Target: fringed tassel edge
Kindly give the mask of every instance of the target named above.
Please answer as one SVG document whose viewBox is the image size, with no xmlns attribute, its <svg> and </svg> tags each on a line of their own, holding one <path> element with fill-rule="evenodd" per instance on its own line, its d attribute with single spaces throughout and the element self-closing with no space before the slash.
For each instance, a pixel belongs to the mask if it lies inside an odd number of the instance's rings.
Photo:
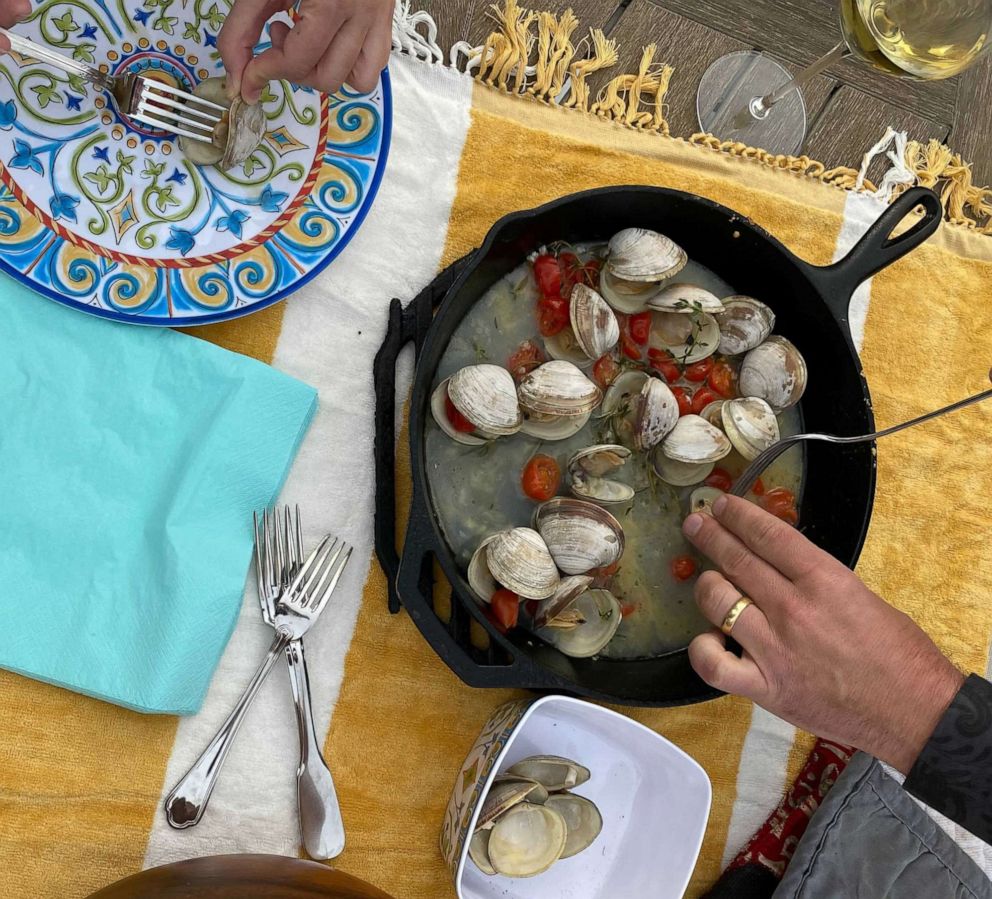
<svg viewBox="0 0 992 899">
<path fill-rule="evenodd" d="M 593 99 L 588 83 L 591 75 L 618 63 L 618 46 L 599 29 L 591 29 L 587 37 L 573 43 L 580 24 L 571 8 L 558 15 L 526 9 L 516 0 L 504 0 L 502 7 L 494 4 L 488 12 L 498 26 L 479 48 L 462 41 L 452 46 L 448 63 L 496 90 L 549 104 L 577 110 L 635 130 L 671 136 L 664 102 L 673 73 L 672 67 L 655 61 L 657 45 L 645 46 L 637 73 L 620 74 L 608 82 Z M 913 184 L 932 188 L 940 195 L 948 221 L 983 234 L 992 234 L 992 188 L 974 185 L 970 164 L 936 139 L 924 145 L 891 131 L 866 156 L 861 171 L 847 167 L 829 168 L 808 156 L 775 155 L 761 149 L 700 132 L 689 137 L 690 144 L 848 190 L 869 191 L 891 199 Z M 444 64 L 444 54 L 436 42 L 437 28 L 429 13 L 411 11 L 411 0 L 397 0 L 393 24 L 393 48 L 432 63 Z M 865 178 L 868 163 L 894 141 L 896 148 L 887 154 L 893 166 L 878 188 Z"/>
</svg>

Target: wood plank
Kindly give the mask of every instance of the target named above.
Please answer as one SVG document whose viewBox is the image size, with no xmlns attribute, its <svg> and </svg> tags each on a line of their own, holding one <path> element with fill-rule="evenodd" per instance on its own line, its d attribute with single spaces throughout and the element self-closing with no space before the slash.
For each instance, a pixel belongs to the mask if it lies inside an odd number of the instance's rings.
<svg viewBox="0 0 992 899">
<path fill-rule="evenodd" d="M 843 84 L 833 95 L 816 121 L 812 123 L 807 139 L 805 151 L 808 155 L 821 161 L 828 167 L 843 166 L 858 168 L 864 155 L 883 135 L 887 126 L 906 131 L 911 139 L 926 140 L 931 138 L 946 139 L 949 126 L 921 118 L 906 110 L 883 102 L 872 96 Z M 868 174 L 870 180 L 877 180 L 891 164 L 886 159 L 876 159 Z"/>
<path fill-rule="evenodd" d="M 617 72 L 636 71 L 644 45 L 654 42 L 660 47 L 656 59 L 671 64 L 675 69 L 667 100 L 669 125 L 674 136 L 687 136 L 700 130 L 696 110 L 696 92 L 700 79 L 711 62 L 727 53 L 750 49 L 749 45 L 683 16 L 645 0 L 632 0 L 610 36 L 619 42 L 620 61 L 615 68 L 590 80 L 594 97 L 599 88 Z M 822 76 L 813 80 L 804 91 L 810 118 L 816 117 L 837 84 L 830 77 Z"/>
<path fill-rule="evenodd" d="M 974 183 L 978 185 L 992 185 L 992 117 L 988 114 L 992 106 L 992 58 L 988 55 L 958 77 L 958 97 L 948 145 L 961 154 L 964 160 L 972 163 Z"/>
<path fill-rule="evenodd" d="M 837 0 L 649 0 L 656 4 L 768 52 L 776 58 L 803 66 L 809 64 L 835 46 L 841 40 Z M 957 86 L 954 79 L 932 82 L 898 78 L 877 71 L 860 61 L 853 59 L 840 63 L 830 74 L 838 80 L 896 106 L 904 108 L 925 120 L 950 124 L 956 100 Z"/>
<path fill-rule="evenodd" d="M 438 27 L 437 42 L 444 55 L 444 62 L 448 61 L 451 46 L 456 42 L 464 39 L 477 6 L 474 0 L 416 0 L 411 5 L 414 10 L 423 10 L 431 15 Z"/>
</svg>

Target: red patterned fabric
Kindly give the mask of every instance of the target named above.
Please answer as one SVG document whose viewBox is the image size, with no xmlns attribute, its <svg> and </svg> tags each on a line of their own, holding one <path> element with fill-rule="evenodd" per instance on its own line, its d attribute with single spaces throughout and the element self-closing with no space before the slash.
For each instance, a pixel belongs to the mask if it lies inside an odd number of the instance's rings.
<svg viewBox="0 0 992 899">
<path fill-rule="evenodd" d="M 822 739 L 817 741 L 791 788 L 766 821 L 729 865 L 726 873 L 750 865 L 759 865 L 769 870 L 777 879 L 781 879 L 796 847 L 807 827 L 810 819 L 855 752 L 853 748 Z"/>
</svg>

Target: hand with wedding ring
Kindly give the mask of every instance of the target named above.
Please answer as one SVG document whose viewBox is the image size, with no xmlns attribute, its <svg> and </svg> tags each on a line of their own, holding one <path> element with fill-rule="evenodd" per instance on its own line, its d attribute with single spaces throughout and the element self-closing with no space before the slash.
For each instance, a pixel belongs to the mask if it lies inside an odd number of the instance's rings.
<svg viewBox="0 0 992 899">
<path fill-rule="evenodd" d="M 690 661 L 701 678 L 715 688 L 747 697 L 765 709 L 818 736 L 855 746 L 907 773 L 963 682 L 963 677 L 912 619 L 877 596 L 848 568 L 810 542 L 794 528 L 743 499 L 727 496 L 717 499 L 711 515 L 699 512 L 688 517 L 682 527 L 686 537 L 720 569 L 702 572 L 695 587 L 696 602 L 715 629 L 694 639 L 689 648 Z M 743 651 L 739 657 L 727 649 L 724 634 L 730 632 Z"/>
</svg>

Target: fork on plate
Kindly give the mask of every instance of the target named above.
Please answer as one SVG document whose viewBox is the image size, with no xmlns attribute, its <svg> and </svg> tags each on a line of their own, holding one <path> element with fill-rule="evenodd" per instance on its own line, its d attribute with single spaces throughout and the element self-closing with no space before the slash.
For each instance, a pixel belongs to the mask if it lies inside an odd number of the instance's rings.
<svg viewBox="0 0 992 899">
<path fill-rule="evenodd" d="M 309 681 L 302 639 L 291 641 L 285 650 L 299 729 L 300 761 L 297 773 L 299 815 L 303 844 L 310 857 L 316 859 L 332 859 L 343 851 L 345 838 L 343 822 L 331 773 L 323 756 L 313 719 Z M 288 587 L 304 563 L 299 507 L 295 507 L 295 514 L 286 506 L 281 517 L 277 509 L 271 514 L 265 509 L 260 525 L 257 514 L 254 518 L 257 586 L 263 620 L 272 625 L 276 615 L 276 606 L 280 593 Z"/>
<path fill-rule="evenodd" d="M 231 713 L 203 752 L 166 798 L 165 810 L 168 823 L 175 828 L 185 828 L 197 824 L 203 816 L 226 756 L 253 700 L 276 660 L 292 641 L 301 639 L 323 611 L 349 560 L 352 549 L 345 543 L 328 534 L 308 556 L 285 589 L 281 588 L 274 606 L 272 621 L 275 637 L 266 656 Z"/>
<path fill-rule="evenodd" d="M 119 113 L 133 120 L 166 132 L 210 144 L 215 127 L 229 111 L 227 107 L 199 97 L 166 83 L 134 73 L 113 76 L 96 68 L 77 61 L 0 27 L 0 33 L 7 37 L 13 51 L 81 77 L 86 81 L 107 92 Z"/>
</svg>

